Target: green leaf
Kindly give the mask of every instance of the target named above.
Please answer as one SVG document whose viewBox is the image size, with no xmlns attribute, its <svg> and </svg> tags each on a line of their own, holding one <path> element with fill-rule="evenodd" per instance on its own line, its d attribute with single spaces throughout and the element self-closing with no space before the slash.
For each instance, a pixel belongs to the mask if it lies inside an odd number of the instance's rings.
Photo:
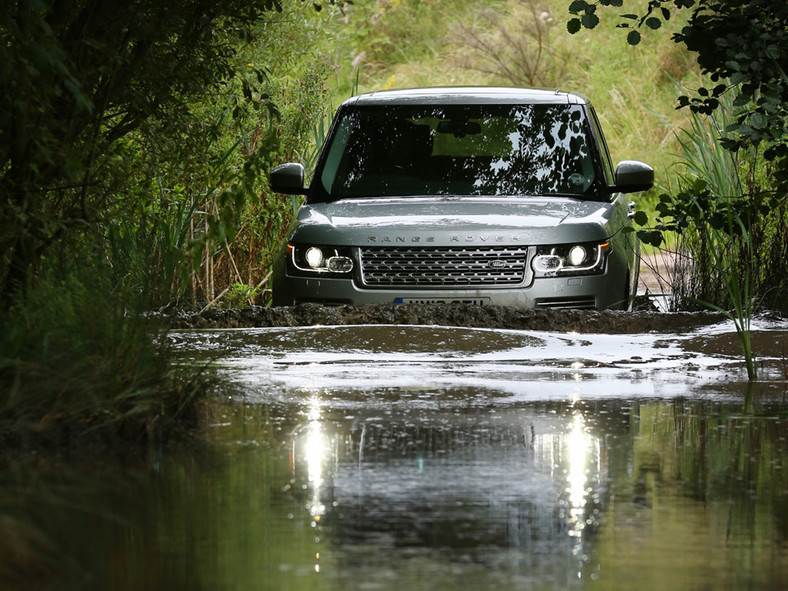
<svg viewBox="0 0 788 591">
<path fill-rule="evenodd" d="M 587 13 L 582 17 L 581 21 L 583 26 L 588 29 L 593 29 L 599 24 L 600 20 L 596 14 L 592 13 Z"/>
<path fill-rule="evenodd" d="M 633 221 L 640 226 L 644 226 L 648 224 L 648 214 L 644 211 L 640 210 L 636 211 L 633 217 Z"/>
<path fill-rule="evenodd" d="M 746 75 L 740 72 L 735 72 L 730 76 L 729 80 L 732 85 L 737 85 L 741 83 L 746 81 L 747 79 Z"/>
<path fill-rule="evenodd" d="M 573 14 L 578 14 L 587 10 L 589 6 L 585 0 L 574 0 L 569 7 L 569 12 Z"/>
<path fill-rule="evenodd" d="M 750 123 L 752 127 L 758 130 L 762 130 L 766 128 L 768 124 L 768 120 L 766 116 L 762 113 L 756 111 L 751 114 L 750 119 Z"/>
<path fill-rule="evenodd" d="M 641 39 L 640 33 L 636 30 L 632 30 L 627 36 L 627 41 L 629 45 L 636 46 L 640 43 Z"/>
<path fill-rule="evenodd" d="M 646 19 L 645 23 L 650 29 L 655 30 L 659 29 L 662 25 L 661 21 L 658 18 L 654 17 L 650 17 Z"/>
<path fill-rule="evenodd" d="M 637 234 L 642 243 L 657 247 L 661 246 L 663 239 L 661 232 L 657 231 L 638 231 Z"/>
<path fill-rule="evenodd" d="M 690 186 L 690 188 L 693 194 L 698 195 L 705 193 L 707 190 L 708 185 L 705 179 L 695 179 Z"/>
<path fill-rule="evenodd" d="M 580 19 L 576 18 L 571 18 L 567 23 L 567 31 L 571 34 L 575 34 L 580 31 L 582 27 Z"/>
<path fill-rule="evenodd" d="M 738 94 L 734 99 L 732 103 L 734 107 L 740 107 L 749 104 L 751 100 L 749 96 L 742 94 Z"/>
</svg>

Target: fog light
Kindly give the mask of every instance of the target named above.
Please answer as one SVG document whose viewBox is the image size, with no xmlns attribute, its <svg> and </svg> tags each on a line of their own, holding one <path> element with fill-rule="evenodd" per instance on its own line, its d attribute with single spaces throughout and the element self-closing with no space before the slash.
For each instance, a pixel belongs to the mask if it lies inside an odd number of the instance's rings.
<svg viewBox="0 0 788 591">
<path fill-rule="evenodd" d="M 587 253 L 584 247 L 579 245 L 574 245 L 570 250 L 568 256 L 568 263 L 572 266 L 579 266 L 586 260 Z"/>
<path fill-rule="evenodd" d="M 310 247 L 304 254 L 304 258 L 307 264 L 313 269 L 321 268 L 324 262 L 324 256 L 322 252 L 319 248 L 314 247 Z"/>
<path fill-rule="evenodd" d="M 541 255 L 534 258 L 533 263 L 533 270 L 540 274 L 547 274 L 556 273 L 562 266 L 562 258 L 556 255 Z"/>
<path fill-rule="evenodd" d="M 336 273 L 349 273 L 353 268 L 353 262 L 351 258 L 342 256 L 333 256 L 328 259 L 326 264 L 328 271 Z"/>
</svg>

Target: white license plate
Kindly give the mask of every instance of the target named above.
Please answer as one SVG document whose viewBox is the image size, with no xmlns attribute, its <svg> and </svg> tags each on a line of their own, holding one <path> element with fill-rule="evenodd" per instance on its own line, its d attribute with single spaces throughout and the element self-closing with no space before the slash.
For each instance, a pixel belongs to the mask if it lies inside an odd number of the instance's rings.
<svg viewBox="0 0 788 591">
<path fill-rule="evenodd" d="M 399 297 L 394 299 L 394 303 L 419 303 L 424 304 L 435 303 L 458 304 L 462 304 L 477 305 L 481 306 L 490 304 L 490 298 L 429 298 L 407 297 Z"/>
</svg>

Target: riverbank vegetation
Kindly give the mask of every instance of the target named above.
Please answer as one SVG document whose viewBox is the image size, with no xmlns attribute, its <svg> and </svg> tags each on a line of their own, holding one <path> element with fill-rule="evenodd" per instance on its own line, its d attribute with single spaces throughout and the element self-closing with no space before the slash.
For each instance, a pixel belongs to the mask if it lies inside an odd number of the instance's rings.
<svg viewBox="0 0 788 591">
<path fill-rule="evenodd" d="M 630 3 L 645 16 L 639 28 L 655 32 L 636 46 L 614 18 L 597 19 L 596 6 L 621 4 L 615 0 L 594 3 L 563 0 L 387 0 L 306 2 L 299 0 L 220 0 L 210 4 L 181 0 L 158 6 L 132 1 L 119 8 L 76 0 L 66 12 L 47 0 L 20 0 L 0 8 L 0 66 L 7 91 L 0 98 L 0 329 L 0 401 L 4 433 L 37 433 L 55 426 L 60 435 L 100 431 L 134 440 L 163 438 L 200 396 L 199 378 L 173 375 L 158 327 L 142 313 L 185 306 L 194 309 L 268 303 L 270 264 L 299 202 L 270 193 L 266 172 L 277 163 L 299 160 L 309 168 L 336 105 L 354 91 L 425 85 L 493 84 L 556 87 L 589 95 L 603 120 L 614 159 L 644 159 L 657 169 L 659 189 L 637 199 L 650 222 L 643 230 L 666 237 L 679 265 L 672 281 L 678 306 L 702 299 L 728 310 L 732 303 L 709 253 L 721 251 L 704 233 L 709 220 L 691 215 L 681 228 L 678 196 L 702 179 L 709 190 L 692 194 L 704 212 L 733 211 L 733 223 L 714 238 L 724 241 L 733 273 L 743 261 L 752 261 L 750 279 L 736 288 L 745 301 L 784 307 L 788 261 L 782 167 L 782 135 L 765 137 L 773 118 L 785 122 L 774 76 L 754 94 L 748 86 L 746 68 L 718 73 L 745 89 L 729 108 L 756 107 L 720 145 L 719 113 L 708 100 L 723 100 L 718 83 L 685 109 L 676 110 L 677 95 L 705 85 L 713 70 L 696 62 L 697 48 L 670 40 L 688 18 L 678 13 L 656 26 L 647 0 Z M 745 218 L 742 210 L 707 208 L 708 195 L 731 195 L 769 196 Z M 703 151 L 714 151 L 737 179 L 729 190 L 714 187 Z M 764 44 L 761 62 L 783 64 L 784 44 Z M 759 140 L 732 153 L 726 143 L 741 135 Z M 569 4 L 583 24 L 595 29 L 583 30 L 573 22 Z M 785 34 L 785 19 L 775 25 Z"/>
<path fill-rule="evenodd" d="M 185 302 L 211 302 L 223 293 L 250 300 L 264 289 L 270 250 L 285 227 L 293 205 L 276 199 L 265 190 L 265 171 L 280 160 L 311 151 L 313 113 L 323 110 L 334 66 L 327 48 L 336 3 L 325 0 L 323 10 L 296 0 L 223 1 L 207 4 L 186 0 L 158 5 L 133 1 L 120 6 L 76 1 L 64 13 L 56 3 L 23 0 L 0 8 L 0 62 L 6 90 L 0 98 L 0 390 L 2 444 L 19 444 L 39 440 L 60 444 L 78 440 L 141 443 L 165 440 L 194 418 L 205 381 L 198 370 L 173 370 L 159 326 L 142 313 Z"/>
</svg>

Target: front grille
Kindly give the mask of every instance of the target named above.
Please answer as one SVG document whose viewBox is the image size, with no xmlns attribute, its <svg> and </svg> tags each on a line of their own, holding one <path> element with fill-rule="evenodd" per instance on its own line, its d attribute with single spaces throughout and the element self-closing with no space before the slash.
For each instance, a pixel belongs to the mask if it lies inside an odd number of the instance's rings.
<svg viewBox="0 0 788 591">
<path fill-rule="evenodd" d="M 361 248 L 360 255 L 362 282 L 367 287 L 390 287 L 395 286 L 416 287 L 501 286 L 521 284 L 524 280 L 528 251 L 527 247 L 412 247 L 408 248 Z"/>
<path fill-rule="evenodd" d="M 535 301 L 535 305 L 536 309 L 555 308 L 592 309 L 596 308 L 596 301 L 594 296 L 579 296 L 575 297 L 549 298 L 539 299 Z"/>
</svg>

